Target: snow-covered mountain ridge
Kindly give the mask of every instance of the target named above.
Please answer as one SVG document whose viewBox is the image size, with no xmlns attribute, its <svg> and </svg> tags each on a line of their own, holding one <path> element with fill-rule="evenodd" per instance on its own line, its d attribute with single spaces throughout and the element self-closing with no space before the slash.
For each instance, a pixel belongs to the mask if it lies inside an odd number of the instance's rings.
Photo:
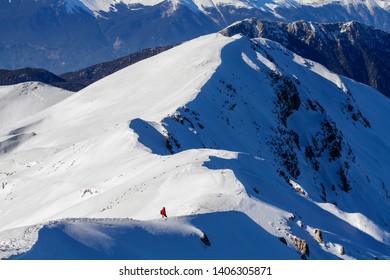
<svg viewBox="0 0 390 280">
<path fill-rule="evenodd" d="M 390 156 L 388 118 L 390 101 L 371 88 L 330 72 L 322 66 L 292 53 L 277 43 L 264 39 L 250 39 L 241 36 L 227 37 L 215 33 L 191 41 L 121 70 L 95 83 L 55 105 L 18 123 L 1 136 L 1 143 L 8 143 L 13 136 L 22 135 L 14 140 L 13 149 L 0 153 L 0 201 L 0 232 L 3 257 L 15 252 L 15 236 L 22 236 L 26 229 L 33 225 L 66 218 L 128 218 L 145 221 L 157 220 L 162 206 L 167 208 L 169 218 L 188 216 L 203 219 L 216 227 L 210 215 L 214 213 L 241 213 L 232 220 L 233 233 L 224 239 L 216 228 L 196 227 L 205 231 L 212 242 L 241 235 L 254 242 L 258 235 L 245 236 L 247 231 L 254 232 L 261 230 L 263 236 L 277 244 L 272 258 L 347 259 L 390 259 L 389 210 L 390 206 L 388 169 Z M 224 250 L 232 245 L 227 242 L 214 248 L 222 248 L 193 258 L 223 257 Z M 270 257 L 269 253 L 260 250 L 256 256 L 251 249 L 246 257 L 262 259 Z M 244 227 L 238 221 L 247 220 Z M 180 242 L 193 242 L 186 238 Z"/>
<path fill-rule="evenodd" d="M 390 33 L 367 26 L 355 21 L 343 23 L 319 23 L 302 21 L 288 22 L 270 22 L 252 18 L 234 24 L 221 31 L 222 34 L 230 36 L 240 33 L 250 38 L 263 37 L 280 43 L 288 49 L 302 56 L 316 61 L 325 66 L 332 71 L 355 80 L 371 86 L 375 88 L 390 98 L 390 66 L 387 59 L 390 55 Z"/>
<path fill-rule="evenodd" d="M 256 0 L 252 1 L 248 0 L 173 0 L 172 3 L 178 4 L 182 4 L 195 7 L 201 11 L 206 8 L 221 6 L 231 6 L 237 8 L 261 8 L 265 9 L 267 8 L 299 6 L 312 6 L 317 7 L 332 4 L 339 4 L 345 7 L 365 6 L 370 9 L 374 7 L 379 7 L 389 11 L 390 5 L 386 0 L 331 0 L 274 0 L 262 1 Z M 139 4 L 146 6 L 151 6 L 156 5 L 167 0 L 65 0 L 69 9 L 71 10 L 76 7 L 84 7 L 95 13 L 102 11 L 107 12 L 111 10 L 115 10 L 115 5 L 122 3 L 126 5 Z"/>
</svg>

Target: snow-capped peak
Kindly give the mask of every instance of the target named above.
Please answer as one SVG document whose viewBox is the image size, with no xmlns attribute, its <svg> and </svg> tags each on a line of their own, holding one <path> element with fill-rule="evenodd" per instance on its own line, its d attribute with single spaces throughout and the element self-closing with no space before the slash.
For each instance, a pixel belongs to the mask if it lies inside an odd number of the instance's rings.
<svg viewBox="0 0 390 280">
<path fill-rule="evenodd" d="M 368 7 L 369 8 L 376 7 L 374 6 L 380 7 L 386 10 L 390 10 L 390 4 L 388 0 L 269 0 L 266 2 L 274 2 L 275 4 L 282 5 L 295 5 L 297 4 L 309 6 L 322 6 L 327 5 L 333 3 L 340 4 L 344 6 L 353 6 L 364 5 Z"/>
<path fill-rule="evenodd" d="M 65 0 L 69 11 L 80 8 L 87 10 L 97 15 L 102 11 L 107 12 L 112 11 L 116 11 L 115 5 L 120 4 L 130 5 L 133 4 L 140 4 L 144 6 L 154 6 L 166 1 L 171 1 L 174 11 L 179 4 L 185 6 L 192 10 L 199 11 L 203 11 L 208 8 L 216 8 L 220 6 L 230 6 L 238 8 L 269 10 L 273 10 L 278 7 L 287 7 L 312 6 L 317 7 L 332 4 L 340 4 L 345 7 L 364 5 L 371 11 L 375 6 L 381 8 L 387 11 L 390 11 L 390 3 L 386 0 L 263 0 L 265 1 L 260 0 Z"/>
<path fill-rule="evenodd" d="M 85 10 L 89 11 L 97 15 L 99 11 L 106 11 L 106 12 L 110 11 L 116 3 L 123 2 L 120 0 L 69 0 L 65 0 L 68 11 L 74 11 L 72 10 L 81 8 Z"/>
<path fill-rule="evenodd" d="M 213 7 L 227 5 L 239 8 L 241 7 L 250 8 L 258 8 L 263 7 L 267 4 L 273 4 L 283 6 L 295 6 L 299 5 L 316 6 L 321 6 L 326 5 L 332 3 L 340 3 L 345 6 L 352 5 L 366 5 L 367 7 L 378 6 L 388 10 L 390 6 L 389 1 L 385 0 L 175 0 L 183 4 L 187 4 L 194 3 L 199 7 Z M 145 5 L 153 5 L 167 0 L 117 0 L 113 2 L 135 3 L 139 3 Z M 94 0 L 80 0 L 84 2 Z"/>
</svg>

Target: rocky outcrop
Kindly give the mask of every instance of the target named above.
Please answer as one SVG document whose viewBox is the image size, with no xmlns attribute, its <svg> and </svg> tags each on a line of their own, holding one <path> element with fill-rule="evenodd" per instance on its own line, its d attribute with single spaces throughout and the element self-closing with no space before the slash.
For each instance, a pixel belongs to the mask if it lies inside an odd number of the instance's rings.
<svg viewBox="0 0 390 280">
<path fill-rule="evenodd" d="M 310 255 L 309 250 L 309 248 L 307 242 L 304 240 L 294 236 L 292 236 L 290 237 L 294 244 L 300 252 L 302 254 L 302 258 L 306 258 Z"/>
<path fill-rule="evenodd" d="M 321 230 L 317 229 L 315 229 L 314 232 L 316 238 L 319 243 L 323 243 L 324 242 Z"/>
</svg>

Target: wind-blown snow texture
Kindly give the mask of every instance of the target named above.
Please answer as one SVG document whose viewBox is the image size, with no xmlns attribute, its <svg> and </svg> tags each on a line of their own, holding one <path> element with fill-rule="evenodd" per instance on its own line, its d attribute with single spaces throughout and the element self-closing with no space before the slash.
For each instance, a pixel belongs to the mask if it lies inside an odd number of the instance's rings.
<svg viewBox="0 0 390 280">
<path fill-rule="evenodd" d="M 296 258 L 323 259 L 390 259 L 389 213 L 390 209 L 389 170 L 390 163 L 389 130 L 389 100 L 371 88 L 330 72 L 322 66 L 298 56 L 272 41 L 235 36 L 231 38 L 212 33 L 135 64 L 97 82 L 57 104 L 19 123 L 12 129 L 31 137 L 19 139 L 12 152 L 0 153 L 0 183 L 4 183 L 0 193 L 0 250 L 2 257 L 27 251 L 36 237 L 37 225 L 64 218 L 130 218 L 138 221 L 123 220 L 119 223 L 108 220 L 68 220 L 44 226 L 37 244 L 24 258 L 163 258 L 157 251 L 165 246 L 163 240 L 184 248 L 199 248 L 179 256 L 188 259 L 240 258 L 267 259 L 292 259 Z M 168 209 L 168 218 L 191 216 L 190 224 L 207 234 L 212 244 L 205 252 L 198 236 L 180 234 L 179 226 L 173 237 L 162 230 L 151 236 L 139 228 L 156 220 L 163 205 Z M 72 248 L 83 246 L 80 255 L 70 249 L 63 254 L 46 250 L 52 239 L 64 242 Z M 122 252 L 121 245 L 131 240 L 133 235 L 136 240 L 147 239 L 160 246 L 152 249 L 146 245 Z M 169 250 L 163 257 L 170 259 L 178 258 L 181 251 Z M 250 243 L 256 247 L 267 243 L 267 250 L 244 250 Z M 229 241 L 240 235 L 246 242 L 233 244 Z M 89 239 L 97 240 L 97 244 L 84 244 Z M 137 248 L 146 250 L 140 255 L 135 254 Z M 113 232 L 106 229 L 113 223 Z M 97 238 L 79 238 L 92 235 Z"/>
</svg>

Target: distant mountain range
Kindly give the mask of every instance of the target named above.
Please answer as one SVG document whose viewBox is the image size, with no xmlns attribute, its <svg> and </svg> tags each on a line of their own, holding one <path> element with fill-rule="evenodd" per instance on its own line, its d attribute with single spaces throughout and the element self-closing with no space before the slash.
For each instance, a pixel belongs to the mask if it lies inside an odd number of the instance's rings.
<svg viewBox="0 0 390 280">
<path fill-rule="evenodd" d="M 390 9 L 387 1 L 375 0 L 354 1 L 350 0 L 297 0 L 277 0 L 255 1 L 233 0 L 122 0 L 118 1 L 108 0 L 93 1 L 89 0 L 0 0 L 0 69 L 15 69 L 27 67 L 43 68 L 57 74 L 73 71 L 149 48 L 172 45 L 206 34 L 218 31 L 237 21 L 253 17 L 273 21 L 288 21 L 301 20 L 321 22 L 341 22 L 355 20 L 386 31 L 390 30 Z"/>
<path fill-rule="evenodd" d="M 390 98 L 390 65 L 388 61 L 390 54 L 390 33 L 355 22 L 324 24 L 302 21 L 288 23 L 263 21 L 253 18 L 238 22 L 221 31 L 226 37 L 241 33 L 250 38 L 267 38 L 280 43 L 292 51 L 322 64 L 334 72 L 371 86 Z M 77 91 L 104 77 L 132 64 L 166 50 L 172 47 L 159 47 L 145 50 L 108 62 L 95 65 L 78 71 L 65 73 L 58 76 L 45 70 L 28 68 L 11 71 L 0 70 L 0 84 L 5 85 L 31 81 L 38 81 L 73 91 Z"/>
<path fill-rule="evenodd" d="M 4 70 L 0 69 L 0 85 L 12 85 L 25 82 L 36 81 L 41 82 L 46 84 L 55 85 L 60 84 L 65 82 L 65 80 L 58 76 L 44 69 L 31 68 L 24 68 L 13 70 Z"/>
</svg>

